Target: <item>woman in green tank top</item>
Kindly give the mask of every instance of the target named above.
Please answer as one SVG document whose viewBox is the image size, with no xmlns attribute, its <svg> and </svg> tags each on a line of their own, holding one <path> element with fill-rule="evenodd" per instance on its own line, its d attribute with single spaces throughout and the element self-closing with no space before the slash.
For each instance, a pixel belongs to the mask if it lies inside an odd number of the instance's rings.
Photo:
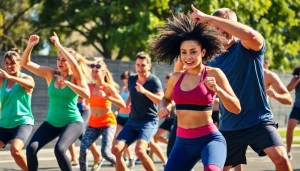
<svg viewBox="0 0 300 171">
<path fill-rule="evenodd" d="M 15 161 L 19 166 L 22 170 L 27 171 L 26 157 L 22 151 L 24 145 L 31 134 L 34 122 L 34 120 L 31 109 L 31 95 L 35 84 L 33 78 L 30 76 L 20 72 L 20 58 L 19 52 L 13 51 L 8 51 L 4 56 L 4 65 L 5 71 L 0 68 L 0 84 L 1 88 L 0 93 L 0 148 L 4 148 L 11 141 L 10 150 L 11 154 Z"/>
<path fill-rule="evenodd" d="M 36 35 L 31 35 L 29 39 L 28 45 L 23 54 L 21 62 L 21 65 L 28 70 L 38 76 L 45 78 L 48 85 L 49 105 L 48 110 L 48 114 L 45 121 L 37 130 L 34 134 L 27 148 L 26 152 L 28 165 L 28 169 L 31 171 L 38 171 L 38 165 L 37 154 L 40 149 L 58 136 L 59 138 L 54 149 L 59 166 L 62 171 L 68 171 L 73 169 L 66 154 L 66 151 L 71 144 L 75 142 L 82 133 L 84 127 L 83 120 L 77 107 L 77 100 L 78 96 L 85 98 L 87 98 L 91 95 L 87 84 L 83 76 L 82 72 L 79 68 L 75 58 L 75 52 L 65 48 L 60 43 L 58 36 L 55 33 L 50 39 L 59 50 L 57 61 L 57 70 L 47 67 L 38 65 L 30 60 L 31 52 L 33 48 L 39 41 L 39 37 Z"/>
</svg>

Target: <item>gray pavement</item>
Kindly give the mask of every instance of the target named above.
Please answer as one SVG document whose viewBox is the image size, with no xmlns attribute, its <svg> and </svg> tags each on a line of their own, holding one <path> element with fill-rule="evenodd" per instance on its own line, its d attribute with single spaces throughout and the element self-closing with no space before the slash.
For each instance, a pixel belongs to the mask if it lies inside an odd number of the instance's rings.
<svg viewBox="0 0 300 171">
<path fill-rule="evenodd" d="M 272 163 L 270 159 L 266 157 L 258 157 L 255 152 L 254 152 L 249 148 L 247 152 L 247 156 L 248 164 L 244 166 L 244 171 L 275 171 L 275 168 Z M 39 162 L 39 166 L 40 170 L 51 171 L 58 171 L 60 170 L 56 161 L 54 154 L 53 148 L 47 148 L 41 150 L 38 154 Z M 20 171 L 20 170 L 13 159 L 10 155 L 9 150 L 5 151 L 0 151 L 0 171 Z M 295 146 L 292 151 L 293 155 L 293 160 L 291 161 L 294 171 L 300 171 L 300 146 Z M 115 169 L 106 161 L 103 166 L 100 170 L 107 171 L 112 171 Z M 163 171 L 163 165 L 158 158 L 155 158 L 155 165 L 158 171 Z M 140 165 L 136 165 L 133 170 L 136 171 L 144 171 L 145 169 Z M 196 166 L 195 171 L 203 170 L 202 162 L 199 162 Z M 93 160 L 91 154 L 88 155 L 89 165 L 91 166 Z M 165 152 L 166 146 L 161 144 L 160 144 Z M 78 151 L 79 149 L 77 146 L 76 150 Z M 74 171 L 79 169 L 74 168 Z M 133 147 L 130 148 L 133 150 Z"/>
</svg>

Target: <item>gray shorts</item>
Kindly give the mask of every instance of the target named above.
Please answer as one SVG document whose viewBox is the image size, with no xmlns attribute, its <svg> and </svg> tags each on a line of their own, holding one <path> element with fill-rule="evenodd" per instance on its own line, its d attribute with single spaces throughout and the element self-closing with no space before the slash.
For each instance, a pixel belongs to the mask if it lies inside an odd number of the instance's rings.
<svg viewBox="0 0 300 171">
<path fill-rule="evenodd" d="M 32 125 L 22 125 L 12 128 L 6 128 L 0 127 L 0 141 L 4 143 L 6 145 L 12 141 L 10 140 L 16 139 L 20 139 L 25 144 L 28 139 L 32 133 L 33 127 Z M 5 147 L 4 145 L 3 149 Z"/>
</svg>

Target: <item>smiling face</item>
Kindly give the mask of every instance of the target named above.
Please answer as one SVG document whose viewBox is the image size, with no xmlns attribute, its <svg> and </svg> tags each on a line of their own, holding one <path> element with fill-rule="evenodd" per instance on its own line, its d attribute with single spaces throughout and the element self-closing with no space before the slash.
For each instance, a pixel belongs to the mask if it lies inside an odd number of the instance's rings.
<svg viewBox="0 0 300 171">
<path fill-rule="evenodd" d="M 145 59 L 137 58 L 135 63 L 135 67 L 136 73 L 137 73 L 139 77 L 146 77 L 149 73 L 151 68 L 151 64 L 146 60 L 148 59 Z"/>
<path fill-rule="evenodd" d="M 19 60 L 18 61 L 17 56 L 13 55 L 10 57 L 5 57 L 4 67 L 7 73 L 11 75 L 15 75 L 16 73 L 20 71 L 20 67 Z"/>
<path fill-rule="evenodd" d="M 186 69 L 189 69 L 194 68 L 198 66 L 202 63 L 202 58 L 205 54 L 206 50 L 201 48 L 200 44 L 197 41 L 193 40 L 186 40 L 181 43 L 180 50 L 180 58 L 186 67 Z"/>
<path fill-rule="evenodd" d="M 61 52 L 58 53 L 57 61 L 57 65 L 58 71 L 63 72 L 68 72 L 70 70 L 70 66 L 68 62 L 63 56 Z"/>
</svg>

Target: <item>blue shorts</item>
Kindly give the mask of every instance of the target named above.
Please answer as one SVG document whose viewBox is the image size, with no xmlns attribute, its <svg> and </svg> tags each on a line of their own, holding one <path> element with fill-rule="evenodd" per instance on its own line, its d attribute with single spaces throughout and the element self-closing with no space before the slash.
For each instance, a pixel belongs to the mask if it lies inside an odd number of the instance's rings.
<svg viewBox="0 0 300 171">
<path fill-rule="evenodd" d="M 16 139 L 20 139 L 25 144 L 32 132 L 33 128 L 33 126 L 31 125 L 21 125 L 14 128 L 7 129 L 7 128 L 0 127 L 0 141 L 4 143 L 5 145 L 9 143 L 10 143 L 11 140 Z"/>
<path fill-rule="evenodd" d="M 121 131 L 118 135 L 116 139 L 119 140 L 123 141 L 129 146 L 135 141 L 139 139 L 142 139 L 148 141 L 146 142 L 150 142 L 150 141 L 156 133 L 158 128 L 158 119 L 144 120 L 135 120 L 129 119 Z"/>
</svg>

